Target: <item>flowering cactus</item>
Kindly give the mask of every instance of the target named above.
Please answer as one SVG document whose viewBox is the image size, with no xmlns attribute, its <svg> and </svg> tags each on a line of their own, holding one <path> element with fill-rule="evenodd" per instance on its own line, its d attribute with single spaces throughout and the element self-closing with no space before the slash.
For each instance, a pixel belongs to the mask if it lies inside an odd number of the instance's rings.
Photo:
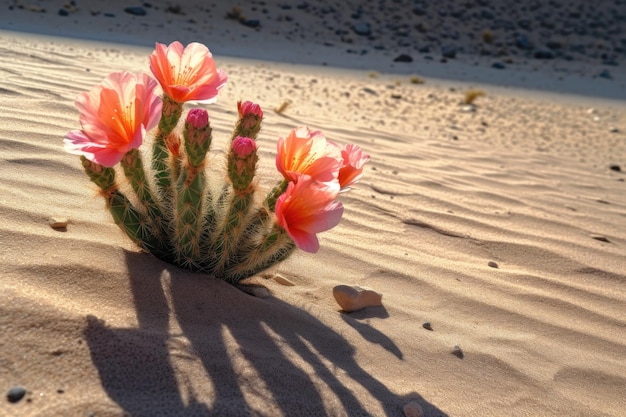
<svg viewBox="0 0 626 417">
<path fill-rule="evenodd" d="M 150 67 L 156 80 L 146 75 L 121 72 L 111 74 L 99 85 L 80 95 L 76 101 L 81 129 L 69 132 L 64 139 L 66 151 L 80 156 L 84 170 L 92 182 L 97 185 L 115 222 L 133 242 L 163 260 L 189 270 L 205 272 L 235 284 L 284 260 L 297 248 L 311 253 L 320 250 L 317 234 L 338 225 L 344 207 L 336 198 L 358 181 L 369 158 L 358 146 L 349 144 L 342 148 L 326 139 L 321 132 L 300 126 L 278 141 L 276 167 L 283 178 L 262 199 L 254 197 L 260 186 L 256 178 L 258 136 L 264 115 L 259 105 L 248 101 L 237 103 L 238 117 L 228 147 L 224 183 L 216 190 L 207 186 L 207 155 L 213 141 L 208 111 L 194 107 L 185 113 L 183 104 L 191 102 L 213 103 L 227 79 L 226 73 L 217 68 L 210 52 L 204 45 L 193 43 L 185 47 L 176 41 L 168 46 L 158 43 L 150 59 Z M 153 129 L 150 168 L 144 167 L 140 147 Z M 133 196 L 122 194 L 116 176 L 121 171 L 131 187 Z M 163 93 L 160 98 L 156 93 L 159 83 Z M 182 137 L 175 128 L 182 123 Z"/>
</svg>

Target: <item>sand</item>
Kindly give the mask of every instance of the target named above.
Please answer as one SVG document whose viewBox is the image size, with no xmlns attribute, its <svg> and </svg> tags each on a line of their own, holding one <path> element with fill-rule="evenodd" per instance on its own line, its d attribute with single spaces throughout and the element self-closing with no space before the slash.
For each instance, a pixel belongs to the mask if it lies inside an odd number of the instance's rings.
<svg viewBox="0 0 626 417">
<path fill-rule="evenodd" d="M 194 31 L 184 29 L 195 2 L 181 2 L 185 15 L 164 12 L 166 5 L 155 2 L 144 22 L 119 10 L 126 2 L 106 2 L 116 14 L 114 31 L 80 1 L 69 16 L 57 16 L 58 3 L 41 1 L 42 13 L 3 4 L 0 43 L 0 387 L 0 416 L 403 416 L 403 406 L 414 401 L 430 416 L 621 416 L 626 405 L 626 154 L 626 74 L 623 66 L 607 67 L 588 54 L 569 60 L 517 62 L 504 70 L 495 69 L 466 42 L 465 53 L 445 63 L 421 58 L 404 68 L 392 60 L 402 50 L 388 43 L 384 50 L 357 56 L 330 39 L 319 40 L 304 29 L 315 26 L 315 13 L 300 14 L 301 33 L 275 21 L 258 31 L 222 17 L 230 6 L 216 6 L 212 18 L 195 15 Z M 155 41 L 205 41 L 230 77 L 216 104 L 207 106 L 214 130 L 216 159 L 229 136 L 239 99 L 255 100 L 267 114 L 259 139 L 261 187 L 268 189 L 278 177 L 273 164 L 276 140 L 300 124 L 320 129 L 333 141 L 357 144 L 372 156 L 361 183 L 341 197 L 346 212 L 339 226 L 320 235 L 321 249 L 317 254 L 298 253 L 254 281 L 268 288 L 270 297 L 255 297 L 212 277 L 183 271 L 138 250 L 115 225 L 75 156 L 63 152 L 62 137 L 79 124 L 73 99 L 114 70 L 148 71 L 147 58 Z M 383 294 L 383 305 L 343 314 L 331 292 L 336 285 L 360 285 Z M 21 401 L 11 404 L 4 394 L 17 385 L 28 391 Z M 460 104 L 470 88 L 485 92 L 470 106 Z M 50 217 L 67 217 L 67 229 L 52 229 Z M 281 285 L 271 278 L 278 273 L 296 285 Z M 595 76 L 609 67 L 612 80 Z M 281 115 L 272 110 L 285 102 L 290 103 Z M 274 45 L 261 55 L 256 44 Z M 279 3 L 267 1 L 264 6 L 273 11 Z"/>
</svg>

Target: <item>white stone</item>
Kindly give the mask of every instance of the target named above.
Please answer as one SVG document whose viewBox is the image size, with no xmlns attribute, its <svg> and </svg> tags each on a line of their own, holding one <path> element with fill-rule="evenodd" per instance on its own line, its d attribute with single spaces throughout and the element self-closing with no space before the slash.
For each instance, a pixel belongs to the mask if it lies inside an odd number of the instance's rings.
<svg viewBox="0 0 626 417">
<path fill-rule="evenodd" d="M 61 229 L 66 228 L 69 222 L 67 218 L 59 217 L 52 217 L 48 219 L 48 221 L 49 225 L 54 229 Z"/>
<path fill-rule="evenodd" d="M 382 294 L 366 287 L 342 285 L 338 285 L 333 288 L 333 296 L 342 309 L 346 312 L 356 311 L 371 306 L 382 306 Z"/>
<path fill-rule="evenodd" d="M 297 285 L 290 280 L 283 276 L 279 274 L 276 274 L 272 276 L 272 279 L 279 284 L 286 286 L 294 286 Z"/>
</svg>

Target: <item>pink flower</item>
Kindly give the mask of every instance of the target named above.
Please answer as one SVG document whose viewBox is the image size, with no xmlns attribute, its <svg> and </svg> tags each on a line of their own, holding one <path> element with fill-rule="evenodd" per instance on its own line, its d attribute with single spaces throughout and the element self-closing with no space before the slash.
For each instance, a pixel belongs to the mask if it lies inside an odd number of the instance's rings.
<svg viewBox="0 0 626 417">
<path fill-rule="evenodd" d="M 208 137 L 210 135 L 209 118 L 208 112 L 204 109 L 198 108 L 193 108 L 188 113 L 185 122 L 185 136 L 187 141 L 193 144 L 202 144 Z"/>
<path fill-rule="evenodd" d="M 180 42 L 176 41 L 167 46 L 158 42 L 150 58 L 150 67 L 153 74 L 160 84 L 165 95 L 174 101 L 180 103 L 191 101 L 206 103 L 216 102 L 218 90 L 224 86 L 227 80 L 227 75 L 223 70 L 217 69 L 211 53 L 207 47 L 199 43 L 191 43 L 184 48 Z"/>
<path fill-rule="evenodd" d="M 189 111 L 186 118 L 186 124 L 191 124 L 194 128 L 199 129 L 205 128 L 209 122 L 209 117 L 208 112 L 204 109 L 198 108 L 194 108 Z"/>
<path fill-rule="evenodd" d="M 339 186 L 337 182 L 327 183 L 321 183 L 306 175 L 302 175 L 296 182 L 290 182 L 286 191 L 277 199 L 275 210 L 278 225 L 285 229 L 289 235 L 299 248 L 307 252 L 316 253 L 319 249 L 319 242 L 316 234 L 330 229 L 338 224 L 343 213 L 343 207 L 340 202 L 334 201 L 339 191 Z"/>
<path fill-rule="evenodd" d="M 341 151 L 343 162 L 342 166 L 339 171 L 338 179 L 342 190 L 346 190 L 353 184 L 357 183 L 360 179 L 362 175 L 365 163 L 370 160 L 370 156 L 362 152 L 361 148 L 352 144 L 347 144 Z"/>
<path fill-rule="evenodd" d="M 301 174 L 307 175 L 320 182 L 329 182 L 336 181 L 343 160 L 337 148 L 327 143 L 326 139 L 320 131 L 312 131 L 306 127 L 295 128 L 286 138 L 279 138 L 277 147 L 276 167 L 287 181 L 296 181 Z"/>
<path fill-rule="evenodd" d="M 119 163 L 125 153 L 140 146 L 147 131 L 158 125 L 163 101 L 154 93 L 158 83 L 145 74 L 134 74 L 124 71 L 109 74 L 100 85 L 95 86 L 88 92 L 81 93 L 75 103 L 79 111 L 79 119 L 82 129 L 69 132 L 65 137 L 64 144 L 66 151 L 73 154 L 84 155 L 88 160 L 104 166 L 111 167 Z"/>
</svg>

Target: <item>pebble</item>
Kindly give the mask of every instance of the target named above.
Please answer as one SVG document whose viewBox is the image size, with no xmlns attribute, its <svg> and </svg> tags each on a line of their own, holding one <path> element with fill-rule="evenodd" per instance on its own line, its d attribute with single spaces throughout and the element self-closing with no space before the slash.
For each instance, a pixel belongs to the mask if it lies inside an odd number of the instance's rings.
<svg viewBox="0 0 626 417">
<path fill-rule="evenodd" d="M 279 274 L 275 274 L 272 278 L 273 278 L 273 280 L 279 284 L 286 286 L 295 286 L 295 283 L 283 276 Z"/>
<path fill-rule="evenodd" d="M 396 62 L 409 63 L 413 61 L 413 59 L 410 55 L 404 54 L 402 54 L 394 58 L 393 62 Z"/>
<path fill-rule="evenodd" d="M 459 345 L 455 345 L 451 353 L 460 359 L 462 359 L 464 358 L 464 354 L 460 346 Z"/>
<path fill-rule="evenodd" d="M 260 20 L 256 19 L 244 19 L 239 22 L 245 26 L 252 28 L 256 28 L 260 27 Z"/>
<path fill-rule="evenodd" d="M 357 35 L 364 36 L 370 36 L 371 34 L 371 28 L 369 23 L 365 22 L 358 22 L 353 25 L 353 30 Z"/>
<path fill-rule="evenodd" d="M 422 408 L 418 403 L 414 402 L 408 402 L 403 408 L 403 410 L 405 417 L 423 417 L 424 413 Z"/>
<path fill-rule="evenodd" d="M 456 56 L 457 52 L 457 48 L 454 46 L 446 46 L 442 47 L 442 56 L 445 58 L 450 59 L 454 59 Z"/>
<path fill-rule="evenodd" d="M 124 9 L 125 12 L 136 16 L 144 16 L 148 13 L 146 11 L 143 7 L 139 6 L 129 6 Z"/>
<path fill-rule="evenodd" d="M 506 67 L 507 66 L 503 63 L 498 61 L 493 63 L 492 64 L 492 68 L 499 69 L 505 69 Z"/>
<path fill-rule="evenodd" d="M 553 52 L 549 50 L 539 49 L 541 50 L 536 50 L 533 55 L 535 59 L 552 59 L 555 57 Z"/>
<path fill-rule="evenodd" d="M 621 172 L 621 166 L 616 164 L 613 164 L 609 166 L 610 170 L 618 172 Z"/>
<path fill-rule="evenodd" d="M 8 392 L 7 393 L 7 398 L 9 402 L 14 403 L 18 402 L 24 397 L 26 393 L 26 389 L 20 386 L 17 386 L 10 388 Z"/>
<path fill-rule="evenodd" d="M 65 229 L 67 226 L 69 222 L 67 218 L 59 217 L 52 217 L 48 219 L 48 222 L 51 228 L 56 229 Z"/>
<path fill-rule="evenodd" d="M 422 323 L 424 324 L 422 325 L 424 329 L 431 331 L 433 331 L 433 330 L 432 326 L 430 322 L 424 322 L 426 323 Z"/>
<path fill-rule="evenodd" d="M 499 266 L 497 262 L 493 261 L 489 261 L 488 264 L 489 267 L 495 268 L 499 268 Z"/>
<path fill-rule="evenodd" d="M 597 76 L 601 78 L 607 79 L 611 79 L 613 78 L 611 74 L 608 70 L 605 69 L 601 71 Z"/>
<path fill-rule="evenodd" d="M 351 312 L 372 306 L 382 306 L 382 294 L 366 287 L 342 285 L 338 285 L 333 288 L 333 296 L 341 308 L 346 312 Z"/>
<path fill-rule="evenodd" d="M 602 235 L 591 235 L 592 238 L 596 240 L 608 243 L 610 243 L 610 240 L 604 236 Z"/>
<path fill-rule="evenodd" d="M 619 129 L 615 127 L 613 127 L 609 129 L 609 132 L 612 133 L 619 133 Z"/>
</svg>

